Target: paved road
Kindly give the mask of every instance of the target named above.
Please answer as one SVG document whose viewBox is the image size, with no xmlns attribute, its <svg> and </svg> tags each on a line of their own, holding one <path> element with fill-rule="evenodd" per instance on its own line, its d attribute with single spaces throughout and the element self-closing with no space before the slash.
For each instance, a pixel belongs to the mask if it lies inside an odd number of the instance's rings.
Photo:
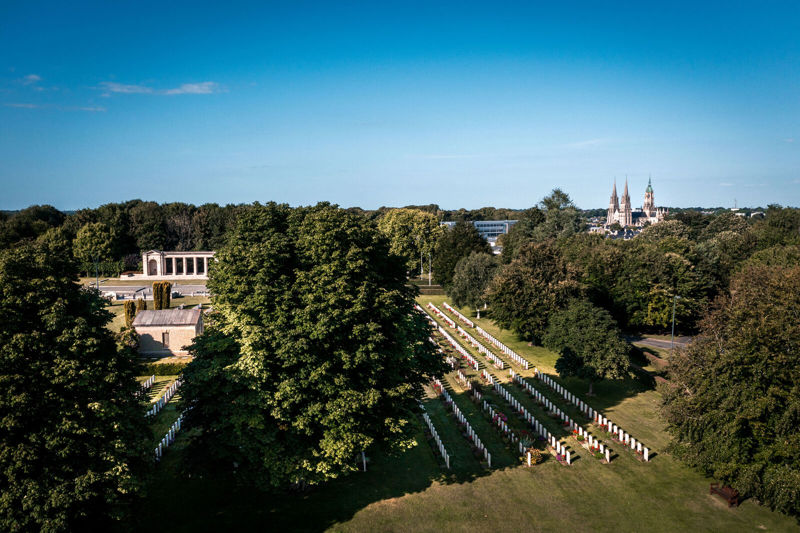
<svg viewBox="0 0 800 533">
<path fill-rule="evenodd" d="M 671 342 L 669 339 L 665 340 L 660 338 L 656 338 L 644 336 L 632 336 L 627 338 L 629 342 L 641 344 L 653 348 L 670 350 L 671 346 Z M 686 347 L 691 341 L 693 337 L 686 336 L 675 336 L 674 343 L 675 347 Z"/>
<path fill-rule="evenodd" d="M 149 294 L 152 292 L 152 285 L 147 284 L 137 285 L 124 285 L 102 284 L 101 282 L 100 290 L 104 292 L 117 292 L 121 293 L 142 292 Z M 188 294 L 207 291 L 206 285 L 203 283 L 194 283 L 190 285 L 179 284 L 174 283 L 171 290 L 179 292 L 182 294 Z"/>
</svg>

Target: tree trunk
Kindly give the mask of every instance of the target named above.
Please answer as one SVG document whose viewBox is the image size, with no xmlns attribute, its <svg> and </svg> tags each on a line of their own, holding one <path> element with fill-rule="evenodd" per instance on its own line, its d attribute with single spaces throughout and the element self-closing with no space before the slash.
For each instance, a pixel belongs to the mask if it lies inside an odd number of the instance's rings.
<svg viewBox="0 0 800 533">
<path fill-rule="evenodd" d="M 589 384 L 589 390 L 587 394 L 587 396 L 593 396 L 593 381 L 590 381 Z"/>
</svg>

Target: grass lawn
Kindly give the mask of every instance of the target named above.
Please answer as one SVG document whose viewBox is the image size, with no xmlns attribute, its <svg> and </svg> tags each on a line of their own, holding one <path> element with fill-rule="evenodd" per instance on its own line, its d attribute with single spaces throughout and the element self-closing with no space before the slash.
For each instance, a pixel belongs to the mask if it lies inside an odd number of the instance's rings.
<svg viewBox="0 0 800 533">
<path fill-rule="evenodd" d="M 149 486 L 147 500 L 137 516 L 142 524 L 167 523 L 172 531 L 426 531 L 658 531 L 800 531 L 797 520 L 775 513 L 749 500 L 730 510 L 722 499 L 708 494 L 709 480 L 675 460 L 663 451 L 669 440 L 657 412 L 660 396 L 652 386 L 633 379 L 601 383 L 588 401 L 656 452 L 650 463 L 641 463 L 630 451 L 614 449 L 618 456 L 609 465 L 601 464 L 573 442 L 568 443 L 580 458 L 567 468 L 550 458 L 532 469 L 517 465 L 515 454 L 505 448 L 498 434 L 450 373 L 443 382 L 491 452 L 496 469 L 483 470 L 442 402 L 428 388 L 423 402 L 452 458 L 452 471 L 443 471 L 422 432 L 422 421 L 418 421 L 417 446 L 393 457 L 375 450 L 370 455 L 369 471 L 352 475 L 306 493 L 273 495 L 224 480 L 189 478 L 178 470 L 183 438 L 167 451 Z M 482 318 L 478 324 L 544 371 L 554 376 L 555 355 L 539 347 L 530 347 Z M 542 414 L 520 388 L 504 384 L 537 418 Z M 577 380 L 559 380 L 571 391 L 584 398 L 588 385 Z M 432 299 L 442 311 L 443 296 L 421 296 L 421 305 Z M 498 378 L 507 380 L 508 372 L 486 367 Z M 495 405 L 507 411 L 503 403 L 495 400 Z M 487 359 L 476 356 L 484 367 Z"/>
<path fill-rule="evenodd" d="M 177 419 L 180 413 L 177 408 L 177 403 L 180 399 L 180 387 L 171 399 L 153 419 L 150 425 L 153 432 L 153 437 L 152 446 L 155 447 L 171 426 Z M 159 399 L 165 392 L 167 387 L 173 383 L 177 378 L 177 376 L 156 376 L 155 383 L 151 386 L 148 396 L 148 401 L 151 403 Z M 150 376 L 143 376 L 138 379 L 143 382 Z"/>
</svg>

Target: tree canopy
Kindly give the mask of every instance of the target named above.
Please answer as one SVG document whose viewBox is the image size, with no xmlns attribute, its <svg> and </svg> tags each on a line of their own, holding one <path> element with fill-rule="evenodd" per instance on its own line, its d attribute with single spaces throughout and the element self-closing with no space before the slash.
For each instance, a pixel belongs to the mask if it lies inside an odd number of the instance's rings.
<svg viewBox="0 0 800 533">
<path fill-rule="evenodd" d="M 780 511 L 800 516 L 800 409 L 800 266 L 769 266 L 754 264 L 748 265 L 732 277 L 729 291 L 718 299 L 711 314 L 703 321 L 700 333 L 685 351 L 679 351 L 672 358 L 669 370 L 669 386 L 664 390 L 663 411 L 674 439 L 671 451 L 689 464 L 737 489 L 743 495 L 752 496 Z"/>
<path fill-rule="evenodd" d="M 201 445 L 192 444 L 193 456 L 224 470 L 236 462 L 236 475 L 266 487 L 319 483 L 356 469 L 355 454 L 374 446 L 402 447 L 409 444 L 410 418 L 415 410 L 423 382 L 444 371 L 443 362 L 428 339 L 431 330 L 425 319 L 413 310 L 414 289 L 406 285 L 405 263 L 389 252 L 389 244 L 365 217 L 324 203 L 310 208 L 292 209 L 284 205 L 270 204 L 249 209 L 239 220 L 226 246 L 220 249 L 208 283 L 217 313 L 212 327 L 191 347 L 196 359 L 187 370 L 184 397 L 190 409 L 187 422 L 202 429 Z M 221 351 L 221 363 L 213 359 L 212 352 Z M 211 400 L 224 404 L 210 408 Z"/>
<path fill-rule="evenodd" d="M 96 292 L 82 289 L 77 283 L 77 268 L 62 240 L 44 237 L 36 243 L 27 243 L 0 253 L 0 384 L 0 529 L 7 531 L 82 531 L 107 530 L 137 493 L 141 475 L 147 463 L 145 446 L 149 433 L 138 398 L 136 357 L 129 349 L 116 345 L 114 337 L 105 327 L 111 318 Z"/>
<path fill-rule="evenodd" d="M 589 381 L 591 395 L 593 383 L 605 379 L 618 379 L 626 376 L 630 365 L 629 354 L 630 346 L 622 338 L 616 323 L 608 312 L 586 300 L 575 299 L 565 308 L 552 315 L 542 342 L 544 346 L 560 355 L 554 366 L 561 377 L 575 376 Z"/>
<path fill-rule="evenodd" d="M 457 222 L 453 227 L 446 230 L 438 240 L 433 257 L 433 274 L 437 282 L 447 288 L 452 281 L 455 267 L 459 260 L 470 255 L 471 252 L 491 254 L 491 249 L 487 241 L 483 239 L 473 224 L 466 222 Z"/>
<path fill-rule="evenodd" d="M 404 259 L 408 272 L 420 272 L 420 258 L 422 258 L 422 266 L 426 265 L 430 253 L 432 253 L 437 240 L 441 234 L 442 230 L 435 215 L 427 212 L 415 209 L 393 209 L 386 212 L 378 221 L 378 229 L 390 240 L 390 252 Z"/>
<path fill-rule="evenodd" d="M 565 306 L 571 298 L 578 296 L 582 290 L 579 280 L 579 272 L 565 260 L 553 243 L 546 241 L 526 244 L 512 262 L 501 269 L 491 282 L 487 292 L 492 311 L 492 316 L 495 322 L 505 328 L 510 329 L 525 339 L 540 343 L 551 314 Z"/>
<path fill-rule="evenodd" d="M 456 305 L 461 306 L 469 306 L 475 308 L 480 315 L 479 309 L 486 301 L 486 290 L 498 266 L 496 258 L 488 254 L 473 251 L 469 256 L 463 258 L 457 263 L 451 285 L 448 292 Z"/>
</svg>

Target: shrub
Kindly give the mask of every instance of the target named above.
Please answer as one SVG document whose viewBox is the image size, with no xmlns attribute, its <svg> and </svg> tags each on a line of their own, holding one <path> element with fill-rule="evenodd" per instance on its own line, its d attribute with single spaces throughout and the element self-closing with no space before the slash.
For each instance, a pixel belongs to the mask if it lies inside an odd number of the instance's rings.
<svg viewBox="0 0 800 533">
<path fill-rule="evenodd" d="M 130 328 L 137 313 L 137 304 L 132 300 L 128 300 L 124 302 L 124 311 L 125 323 L 126 327 Z"/>
<path fill-rule="evenodd" d="M 185 362 L 159 363 L 148 363 L 144 365 L 145 369 L 144 374 L 149 375 L 164 376 L 181 374 L 189 363 Z"/>
</svg>

